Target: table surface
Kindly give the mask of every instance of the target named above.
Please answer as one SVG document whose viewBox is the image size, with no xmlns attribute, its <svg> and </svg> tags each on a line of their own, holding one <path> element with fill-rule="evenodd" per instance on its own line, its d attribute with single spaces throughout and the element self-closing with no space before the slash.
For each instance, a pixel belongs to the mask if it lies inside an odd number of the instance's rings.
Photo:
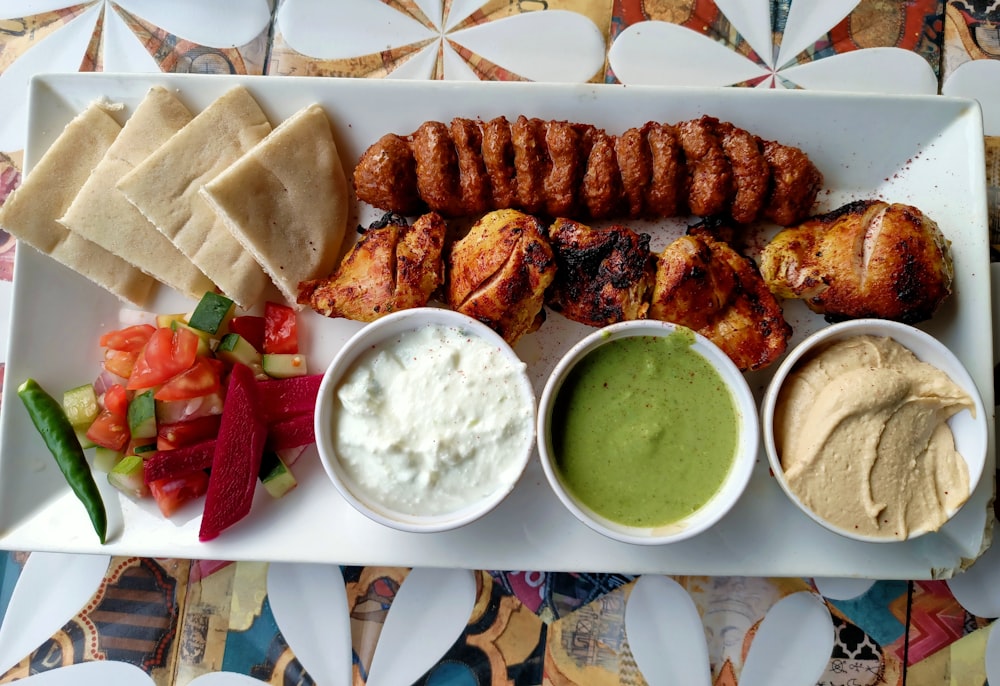
<svg viewBox="0 0 1000 686">
<path fill-rule="evenodd" d="M 1000 682 L 1000 632 L 991 631 L 1000 612 L 1000 552 L 997 545 L 963 574 L 947 581 L 714 577 L 667 577 L 515 571 L 342 567 L 11 552 L 0 554 L 0 684 L 39 674 L 26 683 L 219 683 L 492 684 L 659 684 L 673 674 L 684 683 L 870 685 Z M 994 86 L 1000 76 L 1000 10 L 976 9 L 977 3 L 900 0 L 825 3 L 688 0 L 393 0 L 333 3 L 305 0 L 179 0 L 169 5 L 151 0 L 5 0 L 0 19 L 0 202 L 20 182 L 28 76 L 47 71 L 182 72 L 450 79 L 513 79 L 781 87 L 951 94 L 980 98 L 988 135 L 1000 136 L 1000 103 Z M 1000 139 L 988 138 L 992 244 L 1000 243 Z M 0 317 L 6 321 L 14 242 L 0 235 Z"/>
</svg>

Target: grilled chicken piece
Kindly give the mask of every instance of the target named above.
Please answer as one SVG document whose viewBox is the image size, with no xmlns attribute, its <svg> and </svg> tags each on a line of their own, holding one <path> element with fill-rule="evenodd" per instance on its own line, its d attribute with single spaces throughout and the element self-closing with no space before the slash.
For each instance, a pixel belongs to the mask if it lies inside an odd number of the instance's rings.
<svg viewBox="0 0 1000 686">
<path fill-rule="evenodd" d="M 499 210 L 487 214 L 474 224 L 468 234 L 453 244 L 447 256 L 448 279 L 447 302 L 450 307 L 487 324 L 513 346 L 525 334 L 537 329 L 544 320 L 544 293 L 555 277 L 556 265 L 552 249 L 544 235 L 542 225 L 533 217 L 514 210 Z"/>
<path fill-rule="evenodd" d="M 569 319 L 592 326 L 598 327 L 626 320 L 645 318 L 655 275 L 655 262 L 650 249 L 650 235 L 638 233 L 624 226 L 613 226 L 606 229 L 594 229 L 575 221 L 559 218 L 549 229 L 549 237 L 555 256 L 557 267 L 555 278 L 546 296 L 546 304 Z"/>
<path fill-rule="evenodd" d="M 330 317 L 341 317 L 368 323 L 394 311 L 427 305 L 433 293 L 444 283 L 444 262 L 442 256 L 447 227 L 439 214 L 429 213 L 419 217 L 410 228 L 403 219 L 395 215 L 388 215 L 365 231 L 331 276 L 325 279 L 306 281 L 299 284 L 298 303 L 308 305 L 321 314 Z"/>
<path fill-rule="evenodd" d="M 934 221 L 912 206 L 875 200 L 864 200 L 851 203 L 829 213 L 812 218 L 796 227 L 782 231 L 765 248 L 761 256 L 761 271 L 770 289 L 780 297 L 803 299 L 808 307 L 830 321 L 866 317 L 875 317 L 915 323 L 929 319 L 952 290 L 953 268 L 949 244 Z"/>
<path fill-rule="evenodd" d="M 668 217 L 691 213 L 698 216 L 725 215 L 741 225 L 763 218 L 788 226 L 807 217 L 823 178 L 803 150 L 760 138 L 732 124 L 707 116 L 673 125 L 651 121 L 614 136 L 592 125 L 519 116 L 512 122 L 501 116 L 488 121 L 457 118 L 450 123 L 427 121 L 409 136 L 385 135 L 363 153 L 355 169 L 354 184 L 358 199 L 380 208 L 411 215 L 419 205 L 448 216 L 473 215 L 492 209 L 516 209 L 530 213 L 603 219 L 619 217 Z"/>
<path fill-rule="evenodd" d="M 741 255 L 727 245 L 706 234 L 695 234 L 680 237 L 665 248 L 658 257 L 656 281 L 648 314 L 649 318 L 682 324 L 700 333 L 720 347 L 741 370 L 747 371 L 765 368 L 785 351 L 792 329 L 785 320 L 780 304 L 765 284 L 752 260 Z"/>
</svg>

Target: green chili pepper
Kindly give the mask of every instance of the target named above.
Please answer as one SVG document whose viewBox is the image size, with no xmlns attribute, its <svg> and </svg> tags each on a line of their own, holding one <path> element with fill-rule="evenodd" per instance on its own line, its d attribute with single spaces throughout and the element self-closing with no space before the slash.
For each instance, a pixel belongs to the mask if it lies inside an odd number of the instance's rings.
<svg viewBox="0 0 1000 686">
<path fill-rule="evenodd" d="M 82 448 L 73 428 L 59 403 L 53 398 L 34 380 L 30 378 L 19 386 L 17 392 L 28 412 L 33 423 L 45 442 L 74 493 L 85 507 L 102 544 L 106 541 L 107 517 L 102 497 L 94 479 Z"/>
</svg>

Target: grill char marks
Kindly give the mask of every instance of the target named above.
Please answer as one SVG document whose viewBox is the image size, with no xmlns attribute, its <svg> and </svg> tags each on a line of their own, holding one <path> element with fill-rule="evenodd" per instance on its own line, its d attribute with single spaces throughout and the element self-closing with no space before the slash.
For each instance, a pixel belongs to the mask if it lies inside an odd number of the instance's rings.
<svg viewBox="0 0 1000 686">
<path fill-rule="evenodd" d="M 410 215 L 425 208 L 450 216 L 476 215 L 494 209 L 517 209 L 528 213 L 596 219 L 671 217 L 689 213 L 700 217 L 725 216 L 742 225 L 764 218 L 786 226 L 803 220 L 810 212 L 823 177 L 802 150 L 760 138 L 732 124 L 707 116 L 674 124 L 650 122 L 615 136 L 591 125 L 519 116 L 512 122 L 501 116 L 487 121 L 456 118 L 451 123 L 425 122 L 411 136 L 386 135 L 364 152 L 354 172 L 357 198 L 379 208 Z"/>
</svg>

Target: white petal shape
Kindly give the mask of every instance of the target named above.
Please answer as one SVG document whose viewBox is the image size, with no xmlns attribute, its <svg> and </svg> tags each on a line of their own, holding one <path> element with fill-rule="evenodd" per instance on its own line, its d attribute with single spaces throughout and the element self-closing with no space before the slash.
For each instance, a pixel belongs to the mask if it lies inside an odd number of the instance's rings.
<svg viewBox="0 0 1000 686">
<path fill-rule="evenodd" d="M 942 94 L 977 99 L 982 107 L 985 135 L 1000 136 L 1000 90 L 996 86 L 1000 81 L 1000 60 L 983 59 L 967 62 L 959 66 L 948 78 L 942 86 Z"/>
<path fill-rule="evenodd" d="M 468 624 L 476 599 L 476 586 L 474 574 L 471 570 L 415 568 L 408 574 L 392 602 L 373 656 L 366 686 L 395 686 L 414 683 L 448 651 Z"/>
<path fill-rule="evenodd" d="M 231 672 L 216 672 L 203 675 L 196 678 L 189 682 L 189 686 L 260 686 L 263 682 L 249 675 Z M 347 681 L 339 683 L 351 683 Z"/>
<path fill-rule="evenodd" d="M 769 611 L 758 627 L 739 678 L 739 686 L 771 686 L 776 683 L 791 686 L 814 686 L 829 662 L 834 646 L 834 629 L 828 608 L 814 593 L 798 592 L 781 599 Z"/>
<path fill-rule="evenodd" d="M 584 82 L 592 78 L 603 66 L 605 47 L 604 37 L 596 25 L 588 18 L 578 13 L 564 10 L 546 10 L 515 15 L 450 33 L 449 38 L 496 64 L 520 76 L 535 81 L 560 82 Z"/>
<path fill-rule="evenodd" d="M 111 72 L 123 72 L 128 73 L 135 72 L 158 73 L 160 69 L 156 61 L 134 33 L 129 28 L 120 15 L 114 11 L 109 11 L 105 16 L 103 35 L 103 49 L 104 71 Z"/>
<path fill-rule="evenodd" d="M 98 589 L 111 561 L 107 555 L 83 555 L 35 552 L 30 555 L 16 584 L 0 630 L 0 673 L 4 673 L 50 638 L 83 608 Z"/>
<path fill-rule="evenodd" d="M 27 134 L 27 91 L 29 79 L 37 73 L 50 72 L 78 72 L 89 44 L 102 8 L 101 3 L 97 3 L 63 27 L 36 43 L 0 74 L 0 100 L 5 106 L 4 116 L 0 117 L 0 151 L 14 151 L 24 149 Z"/>
<path fill-rule="evenodd" d="M 225 48 L 244 45 L 256 39 L 268 26 L 271 16 L 267 0 L 216 0 L 210 3 L 199 0 L 173 0 L 168 3 L 157 0 L 115 0 L 117 4 L 130 13 L 172 34 L 195 43 L 212 47 Z"/>
<path fill-rule="evenodd" d="M 608 52 L 609 63 L 619 81 L 627 85 L 711 86 L 727 86 L 770 73 L 729 48 L 685 27 L 661 21 L 643 21 L 629 26 L 617 37 Z"/>
<path fill-rule="evenodd" d="M 26 17 L 49 12 L 74 6 L 81 3 L 77 0 L 4 0 L 0 7 L 0 19 L 6 19 Z"/>
<path fill-rule="evenodd" d="M 935 94 L 937 90 L 937 80 L 931 67 L 923 57 L 910 51 L 892 47 L 863 49 L 843 53 L 781 70 L 780 75 L 802 88 L 830 91 L 848 91 L 893 94 Z"/>
<path fill-rule="evenodd" d="M 444 9 L 442 0 L 414 0 L 415 3 L 429 20 L 440 30 L 444 19 Z"/>
<path fill-rule="evenodd" d="M 969 569 L 947 581 L 949 588 L 957 601 L 968 611 L 978 617 L 995 618 L 1000 616 L 1000 545 L 995 544 L 990 547 Z"/>
<path fill-rule="evenodd" d="M 415 80 L 428 80 L 433 78 L 434 70 L 438 57 L 441 41 L 437 40 L 427 45 L 395 69 L 387 74 L 387 78 Z"/>
<path fill-rule="evenodd" d="M 801 52 L 820 38 L 844 18 L 859 4 L 860 0 L 823 0 L 823 2 L 792 2 L 787 19 L 778 54 L 775 64 L 780 68 L 792 60 Z"/>
<path fill-rule="evenodd" d="M 377 0 L 354 0 L 335 2 L 327 0 L 285 0 L 277 14 L 277 27 L 291 47 L 302 54 L 319 59 L 342 59 L 366 55 L 423 41 L 436 35 L 414 19 Z"/>
<path fill-rule="evenodd" d="M 775 51 L 773 41 L 771 6 L 770 0 L 716 0 L 716 4 L 725 16 L 733 26 L 767 65 L 773 68 L 774 64 Z"/>
<path fill-rule="evenodd" d="M 442 44 L 444 75 L 444 79 L 452 81 L 478 81 L 479 79 L 477 75 L 463 58 L 454 49 L 446 40 Z"/>
<path fill-rule="evenodd" d="M 75 664 L 40 673 L 18 682 L 21 686 L 75 686 L 101 684 L 113 684 L 117 686 L 152 686 L 154 682 L 150 676 L 134 665 L 122 662 L 106 661 L 96 661 Z"/>
<path fill-rule="evenodd" d="M 340 568 L 336 565 L 273 563 L 268 566 L 267 591 L 270 605 L 278 627 L 292 651 L 316 683 L 351 684 L 352 650 L 350 620 L 345 584 Z"/>
<path fill-rule="evenodd" d="M 689 593 L 673 579 L 658 575 L 643 575 L 635 583 L 628 597 L 625 614 L 625 631 L 631 652 L 644 679 L 651 686 L 670 686 L 676 684 L 691 686 L 710 686 L 711 680 L 708 650 L 701 618 Z"/>
<path fill-rule="evenodd" d="M 485 4 L 487 0 L 453 0 L 449 9 L 444 28 L 445 31 L 449 31 Z"/>
<path fill-rule="evenodd" d="M 990 634 L 987 640 L 985 659 L 985 667 L 987 682 L 995 684 L 1000 683 L 1000 627 L 1000 622 L 994 622 L 990 628 Z"/>
<path fill-rule="evenodd" d="M 867 592 L 874 584 L 874 580 L 858 578 L 813 578 L 821 597 L 837 600 L 846 600 L 858 597 Z"/>
</svg>

